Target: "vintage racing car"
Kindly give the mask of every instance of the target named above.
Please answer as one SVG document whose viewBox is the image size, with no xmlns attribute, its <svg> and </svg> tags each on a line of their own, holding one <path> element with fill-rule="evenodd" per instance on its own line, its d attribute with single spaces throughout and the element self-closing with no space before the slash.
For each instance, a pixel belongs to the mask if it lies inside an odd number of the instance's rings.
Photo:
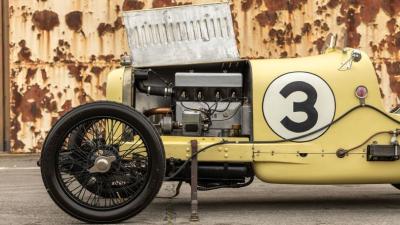
<svg viewBox="0 0 400 225">
<path fill-rule="evenodd" d="M 249 185 L 255 177 L 266 183 L 305 184 L 387 184 L 400 184 L 399 139 L 400 118 L 395 109 L 390 113 L 384 111 L 375 71 L 368 55 L 356 49 L 336 47 L 334 34 L 324 54 L 305 58 L 244 60 L 238 56 L 229 3 L 218 3 L 126 12 L 124 20 L 132 53 L 121 61 L 123 66 L 109 74 L 107 84 L 107 100 L 82 105 L 65 114 L 51 129 L 44 144 L 40 162 L 43 181 L 48 192 L 57 205 L 70 215 L 86 222 L 101 223 L 118 222 L 137 215 L 155 198 L 163 182 L 174 181 L 190 183 L 192 192 L 192 220 L 197 220 L 197 191 L 221 188 L 237 188 Z"/>
</svg>

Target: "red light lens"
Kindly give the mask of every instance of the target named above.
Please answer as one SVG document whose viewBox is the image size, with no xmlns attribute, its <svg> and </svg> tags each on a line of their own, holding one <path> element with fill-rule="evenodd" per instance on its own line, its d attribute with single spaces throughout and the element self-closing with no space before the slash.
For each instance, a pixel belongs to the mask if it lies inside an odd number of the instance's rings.
<svg viewBox="0 0 400 225">
<path fill-rule="evenodd" d="M 368 89 L 364 86 L 359 86 L 356 88 L 356 92 L 355 93 L 357 97 L 363 99 L 367 97 L 368 93 Z"/>
</svg>

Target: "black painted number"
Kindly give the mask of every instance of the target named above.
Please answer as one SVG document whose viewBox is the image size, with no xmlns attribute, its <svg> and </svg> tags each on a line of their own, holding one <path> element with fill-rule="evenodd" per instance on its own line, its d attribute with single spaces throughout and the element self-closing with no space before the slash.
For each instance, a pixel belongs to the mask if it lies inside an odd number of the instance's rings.
<svg viewBox="0 0 400 225">
<path fill-rule="evenodd" d="M 313 86 L 305 82 L 299 81 L 295 81 L 285 86 L 280 92 L 281 95 L 286 98 L 292 94 L 292 93 L 300 91 L 306 94 L 307 98 L 304 102 L 293 102 L 293 112 L 303 112 L 307 114 L 307 119 L 302 122 L 296 122 L 292 120 L 287 116 L 281 120 L 281 124 L 287 129 L 293 132 L 300 133 L 304 132 L 309 130 L 315 126 L 318 120 L 318 113 L 314 106 L 317 100 L 317 92 Z"/>
</svg>

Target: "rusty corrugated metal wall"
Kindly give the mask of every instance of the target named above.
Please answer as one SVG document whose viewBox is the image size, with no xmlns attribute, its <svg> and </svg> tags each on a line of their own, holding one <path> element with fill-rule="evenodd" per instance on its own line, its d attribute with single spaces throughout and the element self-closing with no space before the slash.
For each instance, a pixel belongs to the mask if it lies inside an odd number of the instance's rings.
<svg viewBox="0 0 400 225">
<path fill-rule="evenodd" d="M 67 1 L 45 0 L 9 0 L 11 71 L 10 78 L 11 110 L 11 148 L 13 152 L 39 152 L 46 134 L 52 125 L 61 115 L 75 106 L 99 99 L 104 99 L 106 74 L 118 65 L 119 56 L 128 50 L 126 39 L 121 18 L 121 11 L 126 10 L 212 2 L 198 0 L 192 1 L 154 0 L 73 0 Z M 322 50 L 326 37 L 330 32 L 348 36 L 348 46 L 357 47 L 368 52 L 373 59 L 381 87 L 385 106 L 389 108 L 397 104 L 397 96 L 400 92 L 400 64 L 399 60 L 400 30 L 397 21 L 400 11 L 400 0 L 317 0 L 234 0 L 232 4 L 234 22 L 238 45 L 242 58 L 265 58 L 296 57 L 319 54 Z"/>
</svg>

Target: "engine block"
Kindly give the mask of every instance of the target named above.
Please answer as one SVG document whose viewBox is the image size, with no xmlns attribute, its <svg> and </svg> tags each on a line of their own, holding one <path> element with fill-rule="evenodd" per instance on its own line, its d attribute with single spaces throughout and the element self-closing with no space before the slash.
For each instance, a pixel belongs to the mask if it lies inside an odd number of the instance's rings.
<svg viewBox="0 0 400 225">
<path fill-rule="evenodd" d="M 175 78 L 175 92 L 177 97 L 177 101 L 226 101 L 232 98 L 240 99 L 242 96 L 242 82 L 243 84 L 242 74 L 238 73 L 176 73 Z"/>
</svg>

